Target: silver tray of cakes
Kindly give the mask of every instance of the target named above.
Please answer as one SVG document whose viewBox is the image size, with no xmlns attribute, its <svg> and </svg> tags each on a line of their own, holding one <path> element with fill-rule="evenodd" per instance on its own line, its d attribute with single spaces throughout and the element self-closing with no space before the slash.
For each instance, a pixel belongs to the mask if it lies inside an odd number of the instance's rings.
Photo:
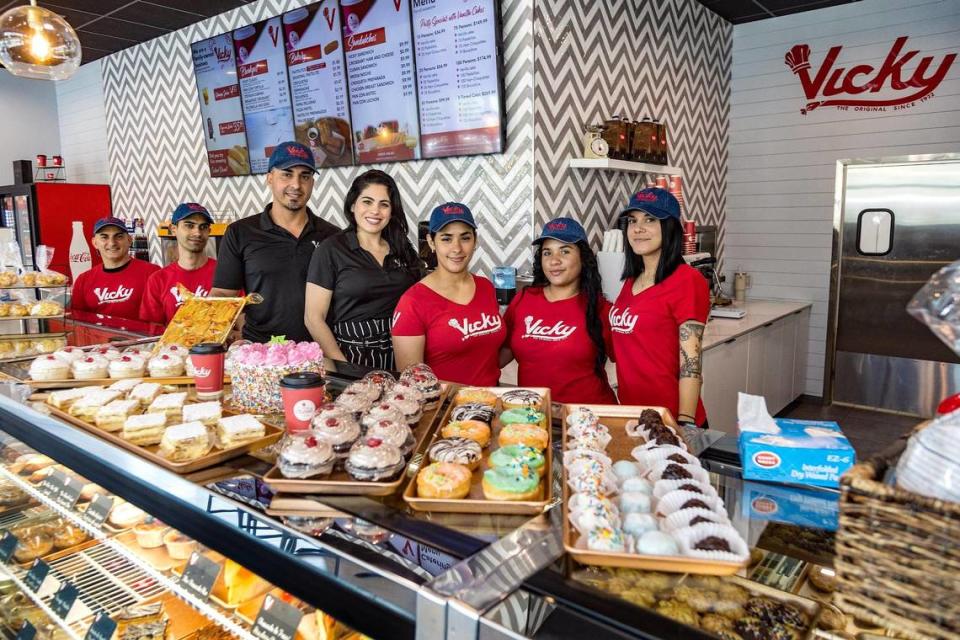
<svg viewBox="0 0 960 640">
<path fill-rule="evenodd" d="M 308 429 L 285 437 L 279 447 L 276 464 L 263 478 L 277 492 L 344 495 L 390 495 L 398 490 L 408 465 L 430 431 L 447 390 L 426 364 L 409 367 L 397 379 L 387 371 L 374 371 L 347 386 L 337 398 L 319 408 Z"/>
<path fill-rule="evenodd" d="M 709 474 L 689 451 L 670 411 L 661 407 L 563 404 L 563 535 L 566 552 L 582 564 L 730 576 L 745 566 L 749 559 L 748 545 L 730 522 L 721 498 L 709 481 Z"/>
<path fill-rule="evenodd" d="M 52 414 L 71 424 L 77 426 L 174 472 L 184 474 L 213 466 L 275 443 L 283 435 L 283 427 L 263 422 L 255 416 L 235 411 L 217 401 L 197 401 L 188 389 L 135 378 L 116 380 L 109 387 L 91 386 L 54 390 L 32 398 L 43 399 Z"/>
<path fill-rule="evenodd" d="M 549 388 L 491 388 L 465 387 L 457 390 L 452 402 L 427 446 L 425 465 L 408 484 L 402 497 L 414 509 L 424 511 L 466 513 L 536 515 L 542 513 L 552 499 L 551 464 L 551 404 Z"/>
<path fill-rule="evenodd" d="M 39 356 L 30 363 L 26 383 L 37 389 L 49 389 L 86 386 L 106 386 L 117 380 L 135 378 L 148 378 L 152 381 L 167 384 L 190 384 L 194 382 L 192 365 L 187 347 L 177 345 L 134 345 L 121 350 L 109 344 L 102 344 L 84 347 L 65 346 L 51 353 Z M 229 384 L 229 378 L 225 377 L 225 382 Z"/>
</svg>

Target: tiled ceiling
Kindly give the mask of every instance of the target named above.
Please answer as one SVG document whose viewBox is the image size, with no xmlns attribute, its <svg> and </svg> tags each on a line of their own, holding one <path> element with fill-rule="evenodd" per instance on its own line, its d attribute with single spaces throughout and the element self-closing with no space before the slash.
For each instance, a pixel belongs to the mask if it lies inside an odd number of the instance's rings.
<svg viewBox="0 0 960 640">
<path fill-rule="evenodd" d="M 736 24 L 742 23 L 845 4 L 860 0 L 697 0 L 703 5 L 730 22 Z"/>
<path fill-rule="evenodd" d="M 86 63 L 198 22 L 207 18 L 238 7 L 253 0 L 158 0 L 154 2 L 142 0 L 38 0 L 39 5 L 63 16 L 76 31 L 82 45 L 82 63 Z M 29 4 L 29 0 L 0 0 L 0 14 L 16 6 Z"/>
</svg>

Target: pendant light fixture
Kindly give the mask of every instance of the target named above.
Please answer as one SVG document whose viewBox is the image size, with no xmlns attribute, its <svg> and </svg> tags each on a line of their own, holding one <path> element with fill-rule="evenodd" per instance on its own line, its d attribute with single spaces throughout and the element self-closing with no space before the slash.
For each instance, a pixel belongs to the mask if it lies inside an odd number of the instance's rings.
<svg viewBox="0 0 960 640">
<path fill-rule="evenodd" d="M 61 80 L 71 77 L 80 65 L 81 57 L 81 46 L 76 32 L 60 15 L 36 5 L 36 0 L 31 0 L 31 4 L 14 8 L 0 15 L 0 63 L 15 76 L 48 80 Z"/>
</svg>

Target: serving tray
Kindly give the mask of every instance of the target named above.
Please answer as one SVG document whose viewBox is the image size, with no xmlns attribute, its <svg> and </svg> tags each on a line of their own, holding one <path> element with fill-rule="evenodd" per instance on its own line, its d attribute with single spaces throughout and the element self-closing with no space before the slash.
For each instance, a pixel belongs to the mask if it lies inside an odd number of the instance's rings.
<svg viewBox="0 0 960 640">
<path fill-rule="evenodd" d="M 83 380 L 72 379 L 49 381 L 40 381 L 27 378 L 24 382 L 35 389 L 57 389 L 90 386 L 109 386 L 121 380 L 116 378 L 99 378 Z M 157 377 L 144 376 L 135 378 L 141 381 L 166 385 L 195 385 L 195 378 L 191 376 Z M 224 386 L 232 384 L 229 375 L 224 375 Z"/>
<path fill-rule="evenodd" d="M 120 431 L 112 432 L 104 430 L 96 425 L 77 418 L 64 411 L 47 404 L 51 414 L 70 424 L 74 425 L 177 474 L 188 474 L 198 470 L 215 466 L 253 451 L 270 445 L 281 439 L 285 428 L 261 420 L 265 427 L 265 435 L 255 440 L 226 449 L 214 447 L 205 455 L 192 461 L 178 462 L 169 460 L 158 454 L 159 445 L 142 446 L 131 443 L 120 436 Z M 225 403 L 223 409 L 223 416 L 242 414 L 244 412 L 233 410 Z"/>
<path fill-rule="evenodd" d="M 402 496 L 412 509 L 422 511 L 518 515 L 539 515 L 552 502 L 552 457 L 551 453 L 552 435 L 552 416 L 550 394 L 550 389 L 541 387 L 524 387 L 541 395 L 543 399 L 541 410 L 546 416 L 547 421 L 548 445 L 544 452 L 545 460 L 545 469 L 540 481 L 543 488 L 543 496 L 542 500 L 522 501 L 490 500 L 485 498 L 482 487 L 483 472 L 489 468 L 488 461 L 490 454 L 498 448 L 497 439 L 502 426 L 499 419 L 499 414 L 502 410 L 499 401 L 497 414 L 491 426 L 492 435 L 490 445 L 483 449 L 481 462 L 473 472 L 470 491 L 466 498 L 458 499 L 423 498 L 417 496 L 416 475 L 410 479 Z M 445 412 L 427 445 L 427 449 L 438 439 L 442 439 L 440 427 L 448 423 L 454 407 L 452 403 Z M 516 388 L 490 387 L 486 389 L 499 396 Z M 430 460 L 424 459 L 422 467 L 428 465 Z"/>
<path fill-rule="evenodd" d="M 675 573 L 691 573 L 713 575 L 733 575 L 747 563 L 711 561 L 683 556 L 660 556 L 634 553 L 595 551 L 577 546 L 579 534 L 570 522 L 568 504 L 571 493 L 567 483 L 567 473 L 564 467 L 562 480 L 563 490 L 563 536 L 564 548 L 571 557 L 581 564 L 651 570 Z M 564 404 L 562 411 L 562 449 L 566 451 L 568 426 L 566 419 L 568 415 L 582 408 L 590 409 L 609 429 L 611 440 L 606 449 L 606 454 L 613 460 L 633 460 L 631 452 L 641 441 L 627 435 L 625 428 L 629 422 L 635 422 L 644 409 L 653 409 L 660 413 L 665 425 L 673 429 L 681 441 L 685 441 L 676 421 L 668 409 L 654 406 L 574 404 Z"/>
<path fill-rule="evenodd" d="M 317 478 L 299 479 L 285 478 L 280 471 L 279 467 L 275 465 L 262 477 L 276 492 L 308 494 L 387 496 L 395 493 L 404 481 L 404 474 L 393 481 L 362 481 L 354 479 L 342 468 L 334 470 L 331 474 Z M 450 386 L 443 382 L 439 400 L 432 404 L 423 413 L 419 422 L 413 430 L 416 442 L 411 460 L 415 460 L 427 436 L 436 430 L 436 417 L 446 398 Z"/>
</svg>

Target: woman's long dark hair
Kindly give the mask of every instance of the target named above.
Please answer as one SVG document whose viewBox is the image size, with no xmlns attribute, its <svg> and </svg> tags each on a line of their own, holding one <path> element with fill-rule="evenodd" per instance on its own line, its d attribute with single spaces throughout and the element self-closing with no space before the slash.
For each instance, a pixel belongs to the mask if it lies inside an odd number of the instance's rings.
<svg viewBox="0 0 960 640">
<path fill-rule="evenodd" d="M 587 242 L 582 240 L 575 243 L 580 252 L 581 268 L 579 287 L 580 293 L 584 295 L 586 300 L 586 310 L 585 314 L 587 332 L 596 350 L 594 369 L 597 376 L 604 380 L 606 379 L 605 365 L 607 360 L 606 347 L 603 335 L 603 320 L 600 314 L 602 295 L 601 281 L 596 256 Z M 538 243 L 533 263 L 533 282 L 531 286 L 543 288 L 549 284 L 542 266 L 542 243 Z"/>
<path fill-rule="evenodd" d="M 654 284 L 658 284 L 668 277 L 683 263 L 682 250 L 683 230 L 680 222 L 677 218 L 668 217 L 660 221 L 662 240 L 661 251 L 655 274 Z M 623 234 L 623 242 L 626 254 L 626 258 L 621 280 L 634 279 L 644 272 L 644 263 L 642 257 L 633 252 L 630 247 L 628 235 L 629 217 L 624 215 L 620 222 Z M 643 214 L 642 210 L 637 212 Z"/>
<path fill-rule="evenodd" d="M 408 224 L 397 184 L 390 175 L 380 170 L 373 169 L 365 172 L 354 180 L 346 196 L 343 209 L 348 229 L 355 232 L 357 228 L 356 218 L 352 208 L 365 188 L 372 184 L 382 185 L 387 189 L 391 206 L 391 218 L 382 233 L 390 248 L 390 253 L 397 258 L 404 268 L 416 268 L 419 264 L 419 260 L 410 243 L 408 235 Z"/>
</svg>

